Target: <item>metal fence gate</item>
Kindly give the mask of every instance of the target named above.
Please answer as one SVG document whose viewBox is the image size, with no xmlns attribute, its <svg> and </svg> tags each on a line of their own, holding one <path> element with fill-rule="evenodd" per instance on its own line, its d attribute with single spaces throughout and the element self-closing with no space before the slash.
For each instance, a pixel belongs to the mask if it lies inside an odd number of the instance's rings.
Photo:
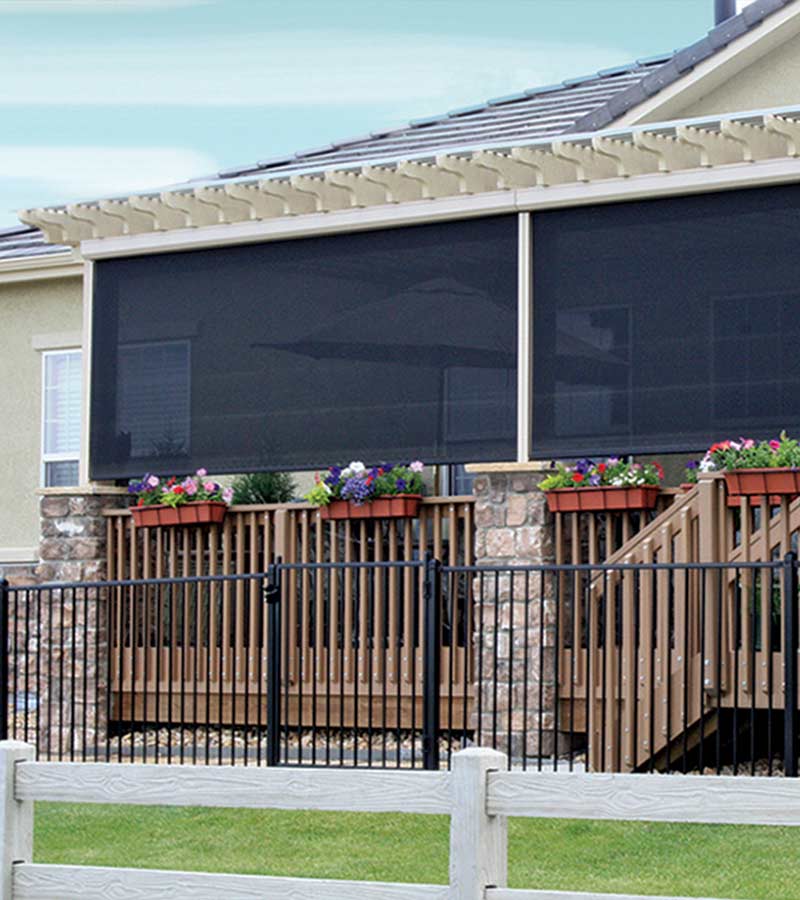
<svg viewBox="0 0 800 900">
<path fill-rule="evenodd" d="M 262 573 L 18 586 L 0 582 L 0 707 L 0 733 L 34 744 L 40 759 L 212 764 L 358 766 L 432 769 L 449 765 L 453 752 L 472 743 L 505 751 L 514 767 L 600 771 L 674 771 L 731 774 L 798 774 L 798 562 L 792 553 L 770 562 L 506 566 L 444 565 L 436 559 L 354 562 L 275 562 Z"/>
</svg>

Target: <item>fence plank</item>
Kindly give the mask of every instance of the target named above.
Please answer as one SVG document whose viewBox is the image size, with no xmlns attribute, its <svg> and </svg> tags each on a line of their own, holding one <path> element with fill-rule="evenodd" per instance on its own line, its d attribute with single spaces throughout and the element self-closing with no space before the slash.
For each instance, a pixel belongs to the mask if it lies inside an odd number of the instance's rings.
<svg viewBox="0 0 800 900">
<path fill-rule="evenodd" d="M 721 824 L 776 825 L 800 825 L 800 782 L 789 779 L 751 778 L 731 776 L 684 776 L 584 774 L 565 774 L 555 777 L 551 774 L 509 772 L 489 774 L 487 805 L 489 814 L 543 818 L 569 818 Z"/>
<path fill-rule="evenodd" d="M 22 900 L 101 900 L 111 897 L 124 897 L 129 900 L 217 900 L 221 897 L 235 897 L 239 900 L 356 900 L 416 900 L 420 898 L 446 900 L 449 891 L 446 886 L 337 881 L 259 876 L 53 865 L 21 864 L 14 868 L 14 899 Z"/>
<path fill-rule="evenodd" d="M 495 889 L 488 889 L 486 893 L 487 900 L 709 900 L 709 898 L 689 898 L 646 895 L 630 895 L 572 892 L 541 890 Z"/>
<path fill-rule="evenodd" d="M 18 800 L 45 800 L 61 802 L 112 803 L 142 805 L 199 806 L 240 808 L 306 809 L 338 811 L 402 812 L 447 815 L 451 810 L 451 775 L 446 772 L 356 771 L 226 768 L 146 764 L 127 767 L 112 763 L 64 763 L 30 762 L 17 765 L 16 796 Z"/>
</svg>

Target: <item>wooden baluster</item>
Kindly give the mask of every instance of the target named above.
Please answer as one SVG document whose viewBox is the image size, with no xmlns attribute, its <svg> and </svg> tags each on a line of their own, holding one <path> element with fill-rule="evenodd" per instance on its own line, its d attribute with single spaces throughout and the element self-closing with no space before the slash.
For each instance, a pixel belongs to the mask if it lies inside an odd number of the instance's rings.
<svg viewBox="0 0 800 900">
<path fill-rule="evenodd" d="M 325 570 L 319 568 L 315 574 L 315 599 L 316 608 L 315 621 L 315 647 L 317 682 L 322 683 L 325 679 L 328 652 L 325 647 Z M 313 513 L 315 544 L 315 559 L 318 564 L 324 563 L 324 526 L 318 510 Z"/>
<path fill-rule="evenodd" d="M 343 677 L 347 683 L 351 683 L 353 679 L 353 591 L 353 572 L 352 568 L 346 568 L 344 575 L 344 667 Z M 352 524 L 350 520 L 345 520 L 344 524 L 345 546 L 345 562 L 353 562 L 352 531 Z"/>
<path fill-rule="evenodd" d="M 306 684 L 311 678 L 311 649 L 310 620 L 312 608 L 312 600 L 310 586 L 310 571 L 303 568 L 300 579 L 301 586 L 300 603 L 301 632 L 300 639 L 300 669 L 299 676 Z M 300 518 L 300 562 L 305 563 L 310 562 L 310 541 L 309 510 L 299 510 L 297 514 Z"/>
<path fill-rule="evenodd" d="M 655 600 L 654 589 L 655 579 L 652 570 L 643 570 L 640 579 L 640 634 L 638 664 L 639 676 L 638 693 L 641 702 L 637 725 L 637 766 L 654 755 L 657 740 L 656 719 L 656 694 L 654 688 L 655 669 L 654 662 L 655 651 L 654 642 L 654 610 Z M 652 540 L 648 539 L 642 543 L 641 558 L 643 564 L 651 564 L 654 560 L 654 545 Z"/>
<path fill-rule="evenodd" d="M 622 672 L 622 695 L 619 699 L 622 708 L 621 713 L 623 717 L 623 741 L 621 767 L 623 771 L 631 771 L 635 768 L 636 752 L 634 737 L 636 730 L 636 717 L 638 713 L 636 673 L 637 667 L 637 655 L 635 617 L 635 604 L 637 600 L 634 589 L 635 573 L 631 571 L 624 571 L 622 577 L 622 612 L 621 645 L 623 671 Z M 630 555 L 625 558 L 625 564 L 631 564 L 636 560 Z"/>
<path fill-rule="evenodd" d="M 331 681 L 331 691 L 334 684 L 338 685 L 342 676 L 340 668 L 340 605 L 339 590 L 340 578 L 339 571 L 333 567 L 330 571 L 329 585 L 330 607 L 330 626 L 329 645 L 331 657 L 330 663 Z M 335 520 L 330 520 L 329 525 L 330 561 L 334 563 L 338 562 L 338 546 L 339 528 Z"/>
<path fill-rule="evenodd" d="M 412 684 L 412 669 L 416 669 L 416 676 L 421 685 L 421 676 L 420 667 L 411 663 L 416 652 L 414 634 L 414 581 L 416 573 L 409 567 L 403 570 L 403 597 L 404 619 L 403 653 L 401 662 L 405 684 Z M 413 560 L 413 527 L 411 518 L 403 521 L 403 559 L 407 561 Z"/>
</svg>

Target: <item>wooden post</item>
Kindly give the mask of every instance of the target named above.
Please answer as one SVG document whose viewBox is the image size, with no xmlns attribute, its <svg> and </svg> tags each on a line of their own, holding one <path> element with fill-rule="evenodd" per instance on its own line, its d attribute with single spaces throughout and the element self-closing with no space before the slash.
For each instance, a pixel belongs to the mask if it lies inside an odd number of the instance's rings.
<svg viewBox="0 0 800 900">
<path fill-rule="evenodd" d="M 13 880 L 13 869 L 15 862 L 32 862 L 33 838 L 33 801 L 17 801 L 15 793 L 15 775 L 16 763 L 22 761 L 32 761 L 34 757 L 34 749 L 31 745 L 17 741 L 1 741 L 0 746 L 0 806 L 2 813 L 0 820 L 0 846 L 2 846 L 2 871 L 0 875 L 0 900 L 12 900 Z"/>
<path fill-rule="evenodd" d="M 451 816 L 450 849 L 450 900 L 483 900 L 487 887 L 507 887 L 507 820 L 505 816 L 492 816 L 487 813 L 487 774 L 492 771 L 503 771 L 508 767 L 506 754 L 487 748 L 469 748 L 453 755 L 452 778 L 453 806 Z"/>
</svg>

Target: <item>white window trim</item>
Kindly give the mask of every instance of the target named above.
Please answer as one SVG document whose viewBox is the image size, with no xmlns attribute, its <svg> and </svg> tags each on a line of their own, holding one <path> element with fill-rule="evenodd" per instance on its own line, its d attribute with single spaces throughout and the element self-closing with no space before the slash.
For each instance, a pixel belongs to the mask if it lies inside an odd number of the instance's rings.
<svg viewBox="0 0 800 900">
<path fill-rule="evenodd" d="M 77 462 L 80 476 L 82 454 L 80 449 L 77 455 L 73 453 L 45 453 L 45 446 L 46 431 L 45 427 L 46 405 L 46 373 L 47 359 L 52 356 L 59 355 L 75 355 L 82 354 L 82 347 L 76 347 L 53 349 L 42 351 L 41 356 L 41 374 L 40 378 L 41 390 L 40 419 L 40 487 L 46 487 L 46 467 L 47 463 L 64 462 Z"/>
</svg>

